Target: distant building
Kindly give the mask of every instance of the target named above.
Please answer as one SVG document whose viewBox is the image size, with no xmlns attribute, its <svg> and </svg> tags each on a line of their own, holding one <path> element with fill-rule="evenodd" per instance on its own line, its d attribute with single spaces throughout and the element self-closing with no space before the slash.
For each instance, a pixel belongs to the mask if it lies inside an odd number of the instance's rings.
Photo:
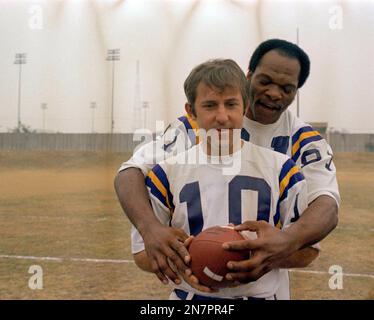
<svg viewBox="0 0 374 320">
<path fill-rule="evenodd" d="M 313 130 L 317 130 L 325 139 L 326 137 L 327 130 L 328 126 L 328 122 L 307 122 L 315 129 Z"/>
</svg>

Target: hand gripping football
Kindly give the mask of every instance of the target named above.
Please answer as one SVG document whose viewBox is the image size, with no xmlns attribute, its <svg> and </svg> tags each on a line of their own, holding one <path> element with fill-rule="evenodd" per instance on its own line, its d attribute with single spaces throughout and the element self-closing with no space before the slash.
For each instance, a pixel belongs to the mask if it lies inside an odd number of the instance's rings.
<svg viewBox="0 0 374 320">
<path fill-rule="evenodd" d="M 225 275 L 230 271 L 227 267 L 228 261 L 239 261 L 249 259 L 249 251 L 230 251 L 222 248 L 222 244 L 225 242 L 242 240 L 246 240 L 242 235 L 231 227 L 225 226 L 216 226 L 207 229 L 198 234 L 191 242 L 189 247 L 189 251 L 191 258 L 191 269 L 194 275 L 198 278 L 200 283 L 206 286 L 220 288 L 228 286 L 230 282 L 225 279 Z"/>
</svg>

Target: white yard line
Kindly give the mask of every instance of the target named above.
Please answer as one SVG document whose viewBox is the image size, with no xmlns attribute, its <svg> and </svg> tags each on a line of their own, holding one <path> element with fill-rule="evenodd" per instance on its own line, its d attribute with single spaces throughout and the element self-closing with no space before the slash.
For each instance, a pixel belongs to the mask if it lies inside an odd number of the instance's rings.
<svg viewBox="0 0 374 320">
<path fill-rule="evenodd" d="M 332 275 L 328 272 L 324 271 L 306 270 L 293 269 L 289 269 L 290 272 L 316 274 L 328 274 Z M 364 274 L 348 273 L 344 273 L 343 271 L 343 276 L 352 277 L 362 277 L 373 278 L 374 280 L 374 275 L 370 274 Z"/>
<path fill-rule="evenodd" d="M 11 259 L 32 260 L 51 261 L 62 262 L 67 261 L 80 262 L 84 262 L 105 263 L 134 263 L 134 261 L 132 260 L 110 259 L 101 259 L 83 258 L 79 258 L 69 257 L 65 258 L 51 257 L 42 257 L 30 256 L 8 255 L 0 255 L 0 259 Z"/>
<path fill-rule="evenodd" d="M 71 261 L 75 262 L 79 262 L 102 263 L 134 263 L 134 260 L 116 259 L 102 259 L 84 258 L 80 258 L 68 257 L 66 258 L 52 257 L 22 256 L 18 255 L 0 255 L 0 259 L 10 259 L 33 260 L 47 261 L 66 262 Z M 309 270 L 289 269 L 290 272 L 302 273 L 317 274 L 329 274 L 329 272 L 323 271 Z M 370 278 L 374 279 L 374 275 L 372 274 L 343 273 L 343 276 L 350 277 L 363 277 Z"/>
<path fill-rule="evenodd" d="M 374 232 L 374 229 L 373 228 L 367 229 L 369 228 L 360 228 L 345 226 L 337 226 L 336 229 L 347 230 L 363 231 Z"/>
</svg>

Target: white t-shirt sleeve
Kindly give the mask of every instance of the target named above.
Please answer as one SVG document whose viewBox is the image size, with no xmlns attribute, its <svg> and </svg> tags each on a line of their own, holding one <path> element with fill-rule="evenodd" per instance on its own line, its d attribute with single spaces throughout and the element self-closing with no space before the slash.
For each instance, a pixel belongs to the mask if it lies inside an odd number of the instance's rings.
<svg viewBox="0 0 374 320">
<path fill-rule="evenodd" d="M 135 150 L 132 157 L 127 161 L 122 164 L 118 171 L 119 172 L 132 167 L 140 169 L 145 177 L 151 168 L 152 169 L 154 165 L 168 158 L 188 149 L 191 145 L 190 138 L 189 140 L 185 129 L 179 120 L 178 120 L 168 127 L 162 136 L 160 136 L 155 140 L 138 146 Z"/>
<path fill-rule="evenodd" d="M 154 166 L 149 172 L 146 177 L 145 181 L 149 194 L 150 202 L 154 212 L 156 216 L 160 221 L 163 225 L 168 225 L 171 219 L 171 214 L 174 209 L 173 197 L 170 191 L 170 187 L 168 179 L 166 172 L 166 164 L 164 168 L 162 163 Z M 136 228 L 133 225 L 131 231 L 132 253 L 134 254 L 144 250 L 144 242 L 142 237 Z"/>
</svg>

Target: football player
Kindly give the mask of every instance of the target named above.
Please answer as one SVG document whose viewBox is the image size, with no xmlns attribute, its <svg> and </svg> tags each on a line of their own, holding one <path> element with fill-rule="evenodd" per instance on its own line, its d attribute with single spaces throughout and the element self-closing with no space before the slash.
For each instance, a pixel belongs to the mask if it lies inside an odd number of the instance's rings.
<svg viewBox="0 0 374 320">
<path fill-rule="evenodd" d="M 154 166 L 147 174 L 146 181 L 153 209 L 159 219 L 164 225 L 182 229 L 188 235 L 196 235 L 204 229 L 217 225 L 240 224 L 244 221 L 260 221 L 287 232 L 287 227 L 307 208 L 307 192 L 305 180 L 293 161 L 283 154 L 252 144 L 241 139 L 241 131 L 245 107 L 248 103 L 248 84 L 245 75 L 238 65 L 232 60 L 212 60 L 195 67 L 185 81 L 185 90 L 188 101 L 185 108 L 190 118 L 196 122 L 199 128 L 199 143 L 187 150 L 165 160 Z M 280 282 L 279 269 L 275 268 L 259 279 L 250 283 L 210 292 L 200 292 L 188 278 L 176 287 L 172 293 L 171 298 L 199 300 L 211 298 L 274 299 Z M 151 262 L 144 250 L 144 243 L 138 231 L 133 227 L 132 236 L 132 249 L 136 264 L 144 270 L 152 272 Z M 298 256 L 298 265 L 306 266 L 316 255 L 315 249 L 305 248 L 303 257 Z M 291 259 L 283 266 L 294 267 L 295 257 Z"/>
<path fill-rule="evenodd" d="M 229 244 L 228 249 L 246 249 L 251 248 L 253 253 L 251 262 L 231 263 L 233 273 L 228 276 L 243 283 L 256 280 L 273 268 L 282 266 L 282 260 L 304 247 L 318 242 L 328 235 L 337 225 L 339 197 L 335 167 L 332 160 L 333 155 L 330 146 L 313 128 L 296 117 L 287 109 L 294 99 L 298 89 L 302 87 L 309 75 L 310 64 L 308 56 L 301 48 L 285 40 L 271 39 L 260 44 L 251 56 L 247 77 L 250 87 L 249 104 L 243 122 L 242 139 L 285 154 L 294 160 L 305 177 L 308 188 L 308 207 L 301 218 L 296 221 L 290 229 L 291 233 L 287 234 L 269 226 L 253 222 L 238 227 L 258 229 L 260 236 L 257 242 L 249 241 Z M 158 222 L 149 204 L 147 191 L 144 185 L 144 177 L 158 161 L 189 148 L 197 142 L 195 134 L 197 123 L 188 114 L 179 118 L 171 124 L 160 139 L 143 146 L 135 152 L 132 158 L 121 166 L 115 181 L 115 187 L 121 204 L 126 214 L 143 236 L 146 250 L 152 262 L 153 270 L 160 280 L 167 284 L 166 276 L 177 283 L 181 281 L 168 264 L 167 258 L 171 259 L 179 270 L 188 270 L 189 255 L 182 242 L 188 237 L 181 229 L 167 228 Z M 283 280 L 278 297 L 284 299 L 289 299 L 288 272 L 282 270 Z"/>
</svg>

